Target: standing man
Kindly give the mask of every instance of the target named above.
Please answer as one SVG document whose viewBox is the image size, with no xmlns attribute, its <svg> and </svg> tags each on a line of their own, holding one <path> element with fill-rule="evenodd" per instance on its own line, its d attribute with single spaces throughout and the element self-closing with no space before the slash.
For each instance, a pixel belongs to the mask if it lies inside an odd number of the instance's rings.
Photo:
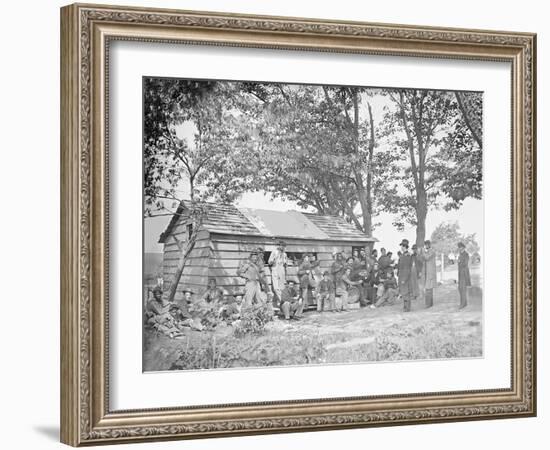
<svg viewBox="0 0 550 450">
<path fill-rule="evenodd" d="M 437 282 L 436 255 L 435 250 L 431 246 L 431 241 L 427 239 L 424 243 L 424 250 L 421 255 L 423 261 L 422 280 L 425 291 L 425 305 L 427 309 L 433 306 L 433 290 L 436 286 Z"/>
<path fill-rule="evenodd" d="M 378 265 L 380 270 L 386 271 L 387 269 L 391 264 L 391 260 L 387 253 L 385 248 L 381 248 L 380 253 L 382 254 L 381 255 L 378 260 Z"/>
<path fill-rule="evenodd" d="M 336 258 L 334 262 L 332 263 L 330 271 L 334 282 L 336 284 L 339 278 L 341 278 L 344 272 L 345 267 L 345 263 L 341 252 L 336 253 Z"/>
<path fill-rule="evenodd" d="M 256 252 L 252 252 L 250 255 L 249 260 L 246 261 L 238 268 L 237 273 L 238 276 L 245 279 L 245 293 L 243 307 L 250 307 L 254 302 L 261 303 L 263 302 L 260 284 L 262 280 L 262 274 L 258 264 L 258 256 Z"/>
<path fill-rule="evenodd" d="M 321 312 L 325 310 L 325 304 L 328 310 L 334 312 L 335 308 L 335 287 L 333 282 L 328 271 L 323 272 L 323 279 L 320 281 L 316 290 L 317 304 L 317 311 Z"/>
<path fill-rule="evenodd" d="M 467 305 L 467 287 L 471 287 L 471 280 L 469 268 L 469 255 L 465 249 L 464 243 L 460 242 L 458 244 L 459 255 L 458 258 L 458 287 L 460 298 L 460 302 L 459 309 L 464 309 Z"/>
<path fill-rule="evenodd" d="M 285 287 L 286 273 L 286 267 L 288 263 L 288 258 L 285 251 L 286 245 L 284 241 L 280 240 L 275 251 L 271 253 L 268 262 L 271 268 L 272 284 L 273 291 L 277 297 L 277 301 L 280 303 L 282 291 Z"/>
<path fill-rule="evenodd" d="M 209 278 L 208 283 L 208 287 L 201 299 L 207 303 L 217 304 L 215 303 L 220 303 L 223 297 L 223 291 L 221 288 L 217 287 L 217 283 L 215 278 Z"/>
<path fill-rule="evenodd" d="M 335 284 L 335 296 L 340 298 L 340 304 L 336 308 L 341 311 L 345 311 L 348 309 L 348 305 L 349 289 L 353 286 L 361 283 L 359 282 L 354 282 L 350 280 L 351 272 L 351 267 L 346 267 L 343 274 L 338 278 Z"/>
<path fill-rule="evenodd" d="M 365 248 L 361 248 L 359 254 L 359 258 L 362 263 L 365 264 L 365 262 L 367 259 L 367 254 Z"/>
<path fill-rule="evenodd" d="M 409 252 L 409 243 L 407 239 L 403 239 L 400 244 L 401 254 L 398 263 L 398 273 L 399 293 L 403 299 L 403 312 L 409 312 L 411 308 L 412 286 L 412 256 Z"/>
<path fill-rule="evenodd" d="M 298 274 L 300 286 L 301 294 L 303 301 L 303 307 L 306 308 L 309 304 L 309 298 L 308 294 L 310 285 L 312 269 L 312 265 L 310 261 L 310 257 L 307 253 L 303 255 L 302 262 L 298 269 Z"/>
<path fill-rule="evenodd" d="M 419 280 L 421 272 L 422 263 L 419 256 L 417 245 L 413 243 L 412 247 L 411 260 L 412 260 L 411 271 L 411 278 L 412 296 L 416 299 L 419 295 Z"/>
</svg>

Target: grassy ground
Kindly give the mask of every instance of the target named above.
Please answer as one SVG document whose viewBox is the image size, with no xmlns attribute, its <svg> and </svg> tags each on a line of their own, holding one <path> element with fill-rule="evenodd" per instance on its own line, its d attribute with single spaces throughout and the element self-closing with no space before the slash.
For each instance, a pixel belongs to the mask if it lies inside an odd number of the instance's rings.
<svg viewBox="0 0 550 450">
<path fill-rule="evenodd" d="M 276 319 L 268 324 L 264 334 L 235 337 L 231 327 L 224 326 L 210 332 L 189 331 L 182 340 L 174 340 L 147 330 L 144 345 L 144 366 L 146 371 L 163 370 L 294 365 L 304 364 L 349 363 L 375 361 L 478 357 L 482 356 L 482 297 L 480 287 L 470 288 L 468 308 L 458 311 L 458 291 L 455 283 L 449 283 L 437 287 L 434 292 L 434 308 L 424 309 L 422 298 L 412 302 L 412 312 L 403 313 L 401 303 L 376 309 L 363 308 L 341 313 L 327 313 L 307 312 L 302 320 L 289 322 Z M 479 285 L 479 277 L 472 273 L 474 285 Z"/>
</svg>

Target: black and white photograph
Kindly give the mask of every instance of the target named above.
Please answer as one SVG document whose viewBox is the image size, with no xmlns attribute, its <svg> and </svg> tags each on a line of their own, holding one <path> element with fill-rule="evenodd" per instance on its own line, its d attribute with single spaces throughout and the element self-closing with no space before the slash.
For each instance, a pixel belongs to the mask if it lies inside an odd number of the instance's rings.
<svg viewBox="0 0 550 450">
<path fill-rule="evenodd" d="M 143 368 L 144 372 L 183 370 L 248 368 L 470 358 L 483 358 L 483 216 L 483 92 L 406 88 L 169 78 L 143 77 Z"/>
</svg>

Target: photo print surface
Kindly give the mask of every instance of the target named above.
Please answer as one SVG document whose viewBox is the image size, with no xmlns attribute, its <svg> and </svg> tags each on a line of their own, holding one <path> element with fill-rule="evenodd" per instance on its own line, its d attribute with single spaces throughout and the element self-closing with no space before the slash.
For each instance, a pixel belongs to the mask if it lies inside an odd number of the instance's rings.
<svg viewBox="0 0 550 450">
<path fill-rule="evenodd" d="M 221 369 L 483 357 L 483 92 L 402 88 L 319 85 L 143 77 L 143 371 Z"/>
</svg>

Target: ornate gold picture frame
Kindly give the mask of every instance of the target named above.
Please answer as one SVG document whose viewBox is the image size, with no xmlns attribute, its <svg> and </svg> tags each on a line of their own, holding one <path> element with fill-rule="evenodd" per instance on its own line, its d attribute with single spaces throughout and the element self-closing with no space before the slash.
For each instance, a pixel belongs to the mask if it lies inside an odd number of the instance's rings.
<svg viewBox="0 0 550 450">
<path fill-rule="evenodd" d="M 536 95 L 536 35 L 528 33 L 441 28 L 307 19 L 76 4 L 61 8 L 61 441 L 73 446 L 158 440 L 289 432 L 531 416 L 536 414 Z M 301 400 L 205 406 L 114 411 L 109 405 L 108 287 L 109 283 L 108 196 L 109 186 L 108 117 L 108 69 L 110 44 L 118 40 L 166 43 L 197 43 L 210 45 L 397 56 L 507 62 L 511 64 L 512 196 L 512 233 L 509 245 L 511 252 L 511 384 L 509 388 L 365 397 Z"/>
</svg>

